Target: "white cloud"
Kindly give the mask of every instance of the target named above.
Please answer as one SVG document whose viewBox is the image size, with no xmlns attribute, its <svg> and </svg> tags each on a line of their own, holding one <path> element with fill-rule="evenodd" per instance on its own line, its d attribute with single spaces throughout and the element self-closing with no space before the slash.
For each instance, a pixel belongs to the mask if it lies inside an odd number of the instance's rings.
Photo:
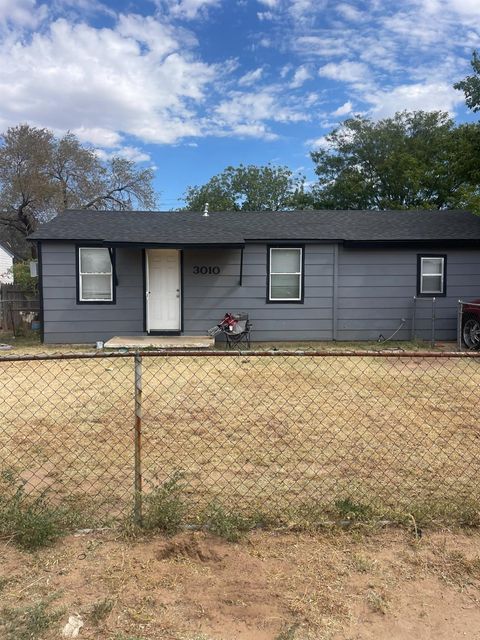
<svg viewBox="0 0 480 640">
<path fill-rule="evenodd" d="M 320 76 L 348 83 L 357 84 L 364 84 L 369 80 L 370 74 L 368 66 L 364 63 L 346 60 L 337 63 L 331 62 L 321 67 L 318 72 Z"/>
<path fill-rule="evenodd" d="M 344 42 L 342 37 L 333 37 L 325 35 L 304 35 L 297 38 L 293 44 L 294 49 L 301 54 L 309 56 L 314 55 L 321 57 L 333 57 L 347 54 L 349 50 L 348 45 Z"/>
<path fill-rule="evenodd" d="M 116 157 L 124 158 L 134 162 L 146 162 L 151 160 L 150 155 L 136 147 L 128 146 L 123 146 L 110 150 L 106 150 L 98 147 L 95 152 L 100 159 L 107 160 Z"/>
<path fill-rule="evenodd" d="M 257 18 L 261 21 L 270 21 L 274 19 L 274 13 L 270 11 L 260 11 L 262 12 L 257 12 Z"/>
<path fill-rule="evenodd" d="M 183 33 L 149 18 L 122 16 L 114 28 L 96 29 L 85 24 L 72 25 L 62 18 L 53 22 L 48 31 L 34 33 L 30 41 L 18 40 L 13 47 L 8 39 L 0 45 L 0 94 L 2 98 L 1 125 L 15 124 L 21 121 L 57 129 L 81 131 L 84 139 L 91 134 L 91 141 L 110 145 L 118 142 L 118 135 L 129 134 L 143 141 L 162 143 L 172 143 L 183 137 L 203 134 L 198 108 L 204 103 L 206 89 L 220 73 L 218 68 L 195 59 L 191 52 L 191 40 Z"/>
<path fill-rule="evenodd" d="M 371 114 L 378 118 L 391 116 L 398 110 L 423 110 L 428 111 L 441 110 L 453 113 L 456 106 L 463 101 L 463 96 L 449 84 L 445 82 L 405 84 L 388 90 L 379 90 L 375 92 L 365 94 L 364 99 L 372 105 Z"/>
<path fill-rule="evenodd" d="M 339 3 L 335 8 L 340 15 L 342 17 L 352 22 L 357 22 L 366 19 L 366 15 L 361 11 L 356 8 L 352 5 L 347 3 Z"/>
<path fill-rule="evenodd" d="M 28 28 L 35 28 L 47 15 L 48 9 L 46 4 L 37 5 L 36 0 L 0 0 L 0 25 L 5 24 Z"/>
<path fill-rule="evenodd" d="M 98 127 L 88 127 L 82 126 L 71 130 L 78 138 L 82 142 L 89 143 L 95 146 L 106 148 L 111 148 L 121 146 L 122 136 L 117 132 L 110 129 L 105 129 Z M 57 132 L 61 134 L 63 132 L 59 131 Z"/>
<path fill-rule="evenodd" d="M 281 122 L 296 122 L 307 120 L 309 117 L 296 107 L 284 104 L 275 91 L 264 88 L 257 92 L 243 93 L 235 91 L 230 93 L 229 98 L 221 103 L 215 108 L 215 112 L 228 124 L 244 121 L 262 121 L 267 120 Z"/>
<path fill-rule="evenodd" d="M 258 0 L 259 3 L 270 8 L 275 8 L 279 6 L 280 4 L 280 0 Z"/>
<path fill-rule="evenodd" d="M 254 84 L 258 82 L 262 78 L 263 72 L 263 68 L 260 67 L 247 73 L 239 79 L 238 83 L 242 86 L 249 86 Z"/>
<path fill-rule="evenodd" d="M 328 141 L 327 140 L 326 136 L 320 136 L 322 137 L 307 140 L 305 144 L 313 149 L 326 149 L 330 146 Z"/>
<path fill-rule="evenodd" d="M 346 102 L 331 113 L 332 116 L 337 117 L 345 116 L 351 114 L 353 106 L 351 101 Z"/>
<path fill-rule="evenodd" d="M 311 107 L 319 101 L 319 97 L 318 93 L 314 92 L 311 92 L 305 95 L 304 95 L 302 99 L 303 103 L 306 107 Z"/>
<path fill-rule="evenodd" d="M 207 9 L 211 7 L 218 6 L 222 0 L 157 0 L 157 4 L 165 6 L 167 10 L 172 16 L 189 20 L 197 18 L 200 15 Z"/>
<path fill-rule="evenodd" d="M 303 66 L 298 67 L 294 74 L 294 76 L 289 86 L 294 89 L 302 86 L 307 80 L 311 78 L 311 73 L 306 65 L 301 65 Z"/>
<path fill-rule="evenodd" d="M 478 0 L 420 0 L 418 3 L 421 10 L 425 11 L 431 14 L 440 14 L 451 11 L 467 18 L 471 18 L 480 17 L 480 5 Z"/>
<path fill-rule="evenodd" d="M 310 14 L 317 12 L 326 8 L 327 0 L 289 0 L 290 3 L 289 10 L 293 17 L 298 20 L 301 20 Z"/>
<path fill-rule="evenodd" d="M 257 122 L 251 122 L 249 123 L 234 123 L 231 128 L 225 131 L 224 135 L 229 135 L 233 134 L 238 137 L 262 139 L 268 141 L 272 141 L 277 139 L 278 135 L 268 129 L 267 125 L 265 123 Z"/>
<path fill-rule="evenodd" d="M 230 131 L 240 135 L 260 137 L 266 139 L 273 139 L 277 137 L 268 127 L 268 123 L 294 123 L 308 120 L 310 116 L 302 110 L 292 96 L 284 95 L 281 85 L 261 88 L 257 91 L 247 92 L 233 91 L 229 93 L 228 98 L 215 107 L 215 123 L 221 127 L 226 132 Z"/>
</svg>

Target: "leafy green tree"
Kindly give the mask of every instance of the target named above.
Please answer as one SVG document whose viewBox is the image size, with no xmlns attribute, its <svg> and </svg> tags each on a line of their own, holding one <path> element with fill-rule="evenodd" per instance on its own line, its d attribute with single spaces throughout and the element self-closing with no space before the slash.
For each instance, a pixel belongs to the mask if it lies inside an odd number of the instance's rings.
<svg viewBox="0 0 480 640">
<path fill-rule="evenodd" d="M 95 150 L 82 145 L 71 132 L 58 139 L 50 130 L 22 124 L 8 129 L 0 138 L 0 225 L 9 229 L 13 238 L 24 238 L 36 228 L 39 223 L 59 214 L 67 208 L 123 210 L 140 208 L 149 210 L 155 208 L 156 198 L 152 183 L 154 171 L 138 167 L 133 161 L 117 157 L 102 161 Z"/>
<path fill-rule="evenodd" d="M 376 121 L 360 116 L 347 120 L 326 137 L 326 147 L 311 154 L 318 180 L 312 191 L 315 209 L 440 209 L 451 206 L 457 206 L 461 200 L 461 189 L 466 187 L 478 172 L 467 166 L 473 157 L 463 158 L 464 149 L 473 145 L 478 133 L 476 126 L 466 125 L 457 129 L 448 114 L 443 112 L 403 111 L 393 117 Z"/>
<path fill-rule="evenodd" d="M 480 111 L 480 58 L 477 51 L 473 51 L 471 61 L 471 65 L 473 70 L 473 74 L 466 77 L 465 79 L 454 84 L 455 89 L 463 91 L 465 95 L 465 100 L 466 104 L 472 111 L 476 112 Z"/>
<path fill-rule="evenodd" d="M 207 202 L 211 211 L 277 211 L 298 208 L 307 202 L 304 189 L 304 177 L 293 174 L 291 170 L 284 166 L 275 166 L 268 164 L 263 166 L 251 165 L 228 166 L 223 172 L 214 176 L 204 185 L 188 187 L 184 196 L 185 210 L 202 211 Z"/>
<path fill-rule="evenodd" d="M 20 286 L 20 287 L 24 293 L 29 293 L 35 296 L 38 295 L 38 277 L 32 277 L 30 273 L 30 261 L 15 262 L 10 270 L 13 276 L 14 283 Z"/>
</svg>

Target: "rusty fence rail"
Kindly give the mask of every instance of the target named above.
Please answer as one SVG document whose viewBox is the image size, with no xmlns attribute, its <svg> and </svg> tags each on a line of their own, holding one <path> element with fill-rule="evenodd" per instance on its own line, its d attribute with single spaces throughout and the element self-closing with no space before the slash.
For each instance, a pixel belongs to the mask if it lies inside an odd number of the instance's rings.
<svg viewBox="0 0 480 640">
<path fill-rule="evenodd" d="M 344 351 L 192 351 L 7 355 L 0 357 L 0 494 L 20 482 L 27 496 L 39 495 L 51 506 L 74 505 L 92 525 L 133 516 L 139 522 L 157 490 L 178 479 L 180 497 L 191 520 L 213 504 L 244 513 L 282 514 L 286 518 L 307 509 L 327 512 L 339 505 L 366 512 L 415 514 L 422 510 L 459 519 L 480 511 L 480 353 Z"/>
</svg>

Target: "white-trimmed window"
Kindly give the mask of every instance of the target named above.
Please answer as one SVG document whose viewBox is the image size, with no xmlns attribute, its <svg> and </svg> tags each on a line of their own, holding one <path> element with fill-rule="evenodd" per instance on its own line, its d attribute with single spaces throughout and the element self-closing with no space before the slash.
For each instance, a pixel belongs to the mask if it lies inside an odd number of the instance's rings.
<svg viewBox="0 0 480 640">
<path fill-rule="evenodd" d="M 79 274 L 79 302 L 113 302 L 113 273 L 111 256 L 108 248 L 98 247 L 82 247 L 78 249 L 79 254 L 78 258 Z"/>
<path fill-rule="evenodd" d="M 419 283 L 418 292 L 421 295 L 440 296 L 446 294 L 446 285 L 445 270 L 446 256 L 432 256 L 419 256 L 419 262 L 418 266 L 419 270 L 418 279 Z"/>
<path fill-rule="evenodd" d="M 268 297 L 269 301 L 278 302 L 284 301 L 289 302 L 301 302 L 303 297 L 302 284 L 303 248 L 281 247 L 269 249 L 269 286 Z"/>
</svg>

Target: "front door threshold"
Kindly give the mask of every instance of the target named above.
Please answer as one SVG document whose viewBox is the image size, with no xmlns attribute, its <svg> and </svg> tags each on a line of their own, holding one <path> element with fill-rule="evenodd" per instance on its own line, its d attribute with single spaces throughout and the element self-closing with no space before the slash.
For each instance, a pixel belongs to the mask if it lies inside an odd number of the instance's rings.
<svg viewBox="0 0 480 640">
<path fill-rule="evenodd" d="M 150 330 L 152 331 L 148 331 L 148 335 L 151 336 L 181 336 L 181 331 L 177 330 L 163 330 L 165 331 L 159 330 Z"/>
<path fill-rule="evenodd" d="M 107 349 L 141 349 L 145 348 L 166 349 L 213 349 L 215 342 L 214 338 L 210 336 L 155 336 L 149 335 L 147 336 L 116 336 L 105 342 L 104 347 Z"/>
</svg>

